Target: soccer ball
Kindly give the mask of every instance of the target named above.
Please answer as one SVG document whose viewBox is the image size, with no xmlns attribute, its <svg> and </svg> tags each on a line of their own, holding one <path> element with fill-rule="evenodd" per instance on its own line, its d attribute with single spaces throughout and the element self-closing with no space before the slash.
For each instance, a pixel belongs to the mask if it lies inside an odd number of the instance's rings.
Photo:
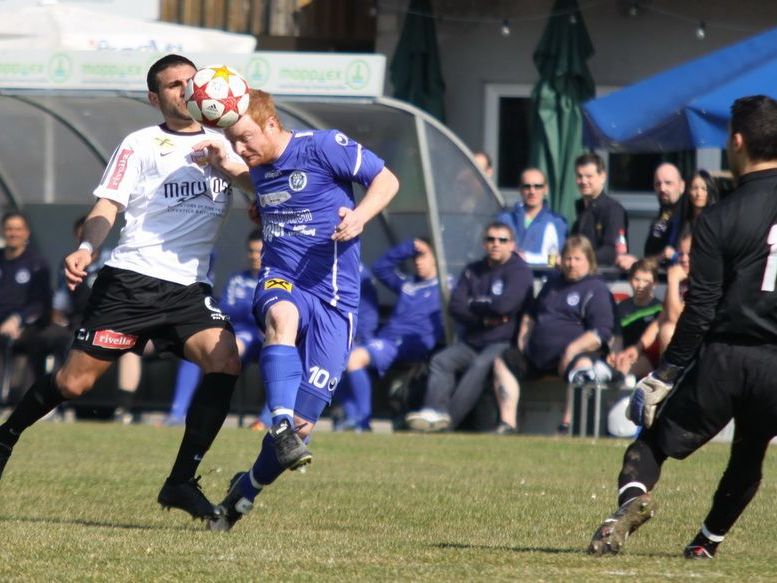
<svg viewBox="0 0 777 583">
<path fill-rule="evenodd" d="M 247 111 L 249 100 L 249 88 L 247 83 L 237 71 L 226 65 L 204 67 L 197 71 L 187 84 L 184 95 L 187 108 L 193 119 L 204 125 L 223 129 L 232 126 Z"/>
</svg>

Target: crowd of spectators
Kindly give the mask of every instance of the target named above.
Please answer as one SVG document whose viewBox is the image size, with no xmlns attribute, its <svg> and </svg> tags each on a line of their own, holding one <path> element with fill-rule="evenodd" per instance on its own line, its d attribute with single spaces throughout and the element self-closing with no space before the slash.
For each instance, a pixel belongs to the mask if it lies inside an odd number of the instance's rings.
<svg viewBox="0 0 777 583">
<path fill-rule="evenodd" d="M 613 378 L 629 386 L 652 370 L 670 340 L 687 290 L 693 223 L 706 206 L 717 203 L 718 193 L 713 178 L 704 169 L 694 173 L 686 184 L 676 166 L 664 162 L 655 169 L 653 185 L 660 209 L 650 225 L 641 256 L 628 252 L 628 218 L 622 205 L 606 193 L 607 175 L 603 158 L 590 152 L 575 160 L 576 182 L 581 197 L 576 201 L 576 217 L 571 226 L 547 206 L 548 180 L 540 168 L 526 168 L 520 175 L 520 202 L 498 214 L 483 230 L 483 256 L 446 282 L 439 281 L 435 253 L 429 240 L 419 237 L 392 247 L 371 266 L 362 266 L 362 298 L 353 350 L 335 396 L 337 430 L 369 431 L 371 427 L 373 383 L 394 367 L 428 362 L 428 371 L 420 407 L 404 416 L 408 429 L 427 432 L 457 429 L 484 395 L 493 391 L 496 399 L 495 432 L 506 435 L 519 431 L 517 414 L 522 381 L 555 375 L 570 384 Z M 30 228 L 23 214 L 11 211 L 1 220 L 5 245 L 0 256 L 0 337 L 3 403 L 12 399 L 10 373 L 20 355 L 27 355 L 27 368 L 36 376 L 59 363 L 77 329 L 91 281 L 72 292 L 61 283 L 51 292 L 47 263 L 30 244 Z M 248 236 L 248 269 L 233 275 L 225 286 L 220 308 L 232 316 L 244 363 L 256 360 L 262 340 L 248 308 L 260 267 L 261 237 L 257 231 Z M 167 424 L 181 424 L 189 399 L 202 373 L 194 365 L 182 362 Z M 132 362 L 120 361 L 118 403 L 125 420 L 140 378 L 140 358 L 131 353 Z M 618 303 L 598 272 L 601 267 L 622 271 L 632 292 Z M 375 280 L 396 296 L 393 309 L 381 324 Z M 442 298 L 451 293 L 447 312 L 453 323 L 454 339 L 446 345 Z M 569 393 L 557 430 L 568 433 L 572 414 Z M 474 157 L 487 177 L 493 172 L 488 156 L 479 152 Z M 656 298 L 656 288 L 665 273 L 665 297 Z M 254 425 L 262 429 L 267 421 L 259 416 Z M 76 240 L 81 221 L 74 225 Z M 94 262 L 93 276 L 102 262 Z M 542 281 L 535 296 L 537 277 Z"/>
</svg>

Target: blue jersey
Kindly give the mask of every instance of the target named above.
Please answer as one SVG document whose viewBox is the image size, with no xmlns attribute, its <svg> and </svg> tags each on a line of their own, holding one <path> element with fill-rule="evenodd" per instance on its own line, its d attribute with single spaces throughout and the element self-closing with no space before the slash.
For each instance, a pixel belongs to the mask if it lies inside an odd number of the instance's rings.
<svg viewBox="0 0 777 583">
<path fill-rule="evenodd" d="M 258 274 L 254 275 L 249 269 L 230 276 L 224 289 L 219 305 L 222 311 L 228 315 L 234 326 L 248 326 L 255 327 L 256 325 L 252 310 L 254 293 L 259 280 Z"/>
<path fill-rule="evenodd" d="M 341 207 L 352 209 L 354 205 L 353 182 L 357 182 L 366 188 L 384 167 L 384 161 L 337 130 L 294 132 L 288 145 L 276 162 L 255 167 L 250 170 L 263 227 L 263 266 L 271 273 L 278 271 L 291 279 L 295 285 L 332 306 L 357 311 L 359 303 L 359 240 L 355 239 L 345 242 L 332 241 L 332 236 L 341 219 L 338 212 Z"/>
<path fill-rule="evenodd" d="M 400 263 L 413 257 L 416 253 L 413 239 L 391 248 L 386 254 L 373 264 L 373 274 L 385 285 L 398 295 L 397 303 L 388 321 L 378 332 L 377 337 L 392 340 L 413 338 L 427 349 L 431 350 L 444 339 L 439 282 L 437 277 L 425 280 L 415 277 L 411 277 L 399 270 Z"/>
</svg>

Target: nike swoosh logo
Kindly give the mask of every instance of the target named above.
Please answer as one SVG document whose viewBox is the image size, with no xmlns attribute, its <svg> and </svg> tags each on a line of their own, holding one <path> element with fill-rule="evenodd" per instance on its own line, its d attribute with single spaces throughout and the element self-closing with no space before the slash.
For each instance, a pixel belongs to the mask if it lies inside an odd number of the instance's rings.
<svg viewBox="0 0 777 583">
<path fill-rule="evenodd" d="M 202 455 L 196 454 L 193 459 L 196 461 L 201 461 L 203 459 Z"/>
<path fill-rule="evenodd" d="M 168 151 L 166 152 L 162 152 L 159 154 L 163 157 L 171 154 L 175 152 L 173 151 Z"/>
</svg>

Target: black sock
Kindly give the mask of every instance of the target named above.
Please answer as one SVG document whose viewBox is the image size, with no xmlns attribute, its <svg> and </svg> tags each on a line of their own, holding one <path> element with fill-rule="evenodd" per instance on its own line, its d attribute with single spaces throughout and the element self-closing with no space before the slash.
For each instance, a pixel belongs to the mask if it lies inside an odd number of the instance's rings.
<svg viewBox="0 0 777 583">
<path fill-rule="evenodd" d="M 134 401 L 135 392 L 119 388 L 117 392 L 117 406 L 124 411 L 128 412 L 132 410 L 133 401 Z"/>
<path fill-rule="evenodd" d="M 184 435 L 175 461 L 169 477 L 169 481 L 175 483 L 185 482 L 193 477 L 203 457 L 209 448 L 223 424 L 228 412 L 237 376 L 224 373 L 207 373 L 204 377 L 193 398 L 188 410 Z"/>
<path fill-rule="evenodd" d="M 4 424 L 0 428 L 0 442 L 12 447 L 18 440 L 21 433 L 66 400 L 56 386 L 53 374 L 46 374 L 38 379 L 26 392 Z"/>
<path fill-rule="evenodd" d="M 618 479 L 619 494 L 618 499 L 619 506 L 633 498 L 641 495 L 652 490 L 659 479 L 661 467 L 667 457 L 654 442 L 651 433 L 644 432 L 638 439 L 629 446 L 625 454 L 622 469 Z"/>
</svg>

